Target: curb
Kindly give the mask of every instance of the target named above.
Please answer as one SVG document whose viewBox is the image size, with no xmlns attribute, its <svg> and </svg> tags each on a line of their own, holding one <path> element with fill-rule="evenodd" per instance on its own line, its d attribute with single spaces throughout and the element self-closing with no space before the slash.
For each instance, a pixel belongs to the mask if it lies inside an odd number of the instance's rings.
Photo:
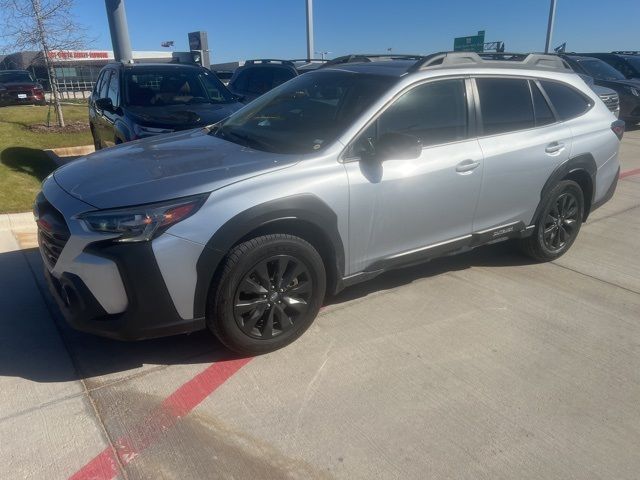
<svg viewBox="0 0 640 480">
<path fill-rule="evenodd" d="M 92 145 L 83 145 L 85 146 L 65 147 L 50 149 L 45 149 L 44 151 L 49 157 L 58 167 L 70 162 L 79 157 L 95 152 L 95 147 Z"/>
</svg>

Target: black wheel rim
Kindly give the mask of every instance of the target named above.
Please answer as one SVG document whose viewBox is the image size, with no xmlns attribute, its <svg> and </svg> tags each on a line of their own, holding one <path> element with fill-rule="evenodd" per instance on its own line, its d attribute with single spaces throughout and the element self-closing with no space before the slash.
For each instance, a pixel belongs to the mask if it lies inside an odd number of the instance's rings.
<svg viewBox="0 0 640 480">
<path fill-rule="evenodd" d="M 253 266 L 243 278 L 236 291 L 234 302 L 234 314 L 237 324 L 244 333 L 253 338 L 266 340 L 280 335 L 294 327 L 297 321 L 308 312 L 313 289 L 312 279 L 308 269 L 304 263 L 297 258 L 287 255 L 277 255 L 264 260 Z"/>
<path fill-rule="evenodd" d="M 571 193 L 565 192 L 558 197 L 547 212 L 544 223 L 542 235 L 544 244 L 546 248 L 552 251 L 558 251 L 565 247 L 574 237 L 577 231 L 579 219 L 579 206 L 577 198 Z"/>
</svg>

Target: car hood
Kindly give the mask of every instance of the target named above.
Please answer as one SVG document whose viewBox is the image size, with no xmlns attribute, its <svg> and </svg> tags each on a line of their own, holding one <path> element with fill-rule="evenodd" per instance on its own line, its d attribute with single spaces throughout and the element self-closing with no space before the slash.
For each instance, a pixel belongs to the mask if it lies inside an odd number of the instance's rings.
<svg viewBox="0 0 640 480">
<path fill-rule="evenodd" d="M 238 102 L 218 104 L 173 105 L 167 106 L 148 107 L 130 106 L 126 107 L 126 111 L 132 121 L 142 126 L 163 128 L 180 130 L 213 124 L 227 117 L 244 106 L 244 105 Z"/>
<path fill-rule="evenodd" d="M 156 202 L 213 191 L 238 181 L 293 165 L 299 160 L 296 156 L 275 154 L 251 149 L 209 135 L 207 129 L 199 129 L 131 142 L 100 151 L 72 162 L 55 171 L 54 177 L 59 186 L 73 196 L 97 208 L 112 208 Z"/>
</svg>

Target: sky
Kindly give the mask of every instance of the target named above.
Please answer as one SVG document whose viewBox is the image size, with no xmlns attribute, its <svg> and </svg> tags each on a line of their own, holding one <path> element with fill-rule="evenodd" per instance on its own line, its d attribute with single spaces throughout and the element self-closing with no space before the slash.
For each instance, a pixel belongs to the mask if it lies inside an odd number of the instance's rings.
<svg viewBox="0 0 640 480">
<path fill-rule="evenodd" d="M 314 0 L 315 50 L 329 52 L 327 59 L 349 53 L 367 53 L 384 52 L 391 47 L 395 53 L 423 54 L 453 49 L 453 37 L 473 35 L 479 30 L 486 30 L 485 41 L 505 41 L 507 51 L 544 51 L 549 5 L 548 0 Z M 254 58 L 301 58 L 306 56 L 305 0 L 125 0 L 132 46 L 133 50 L 162 50 L 161 41 L 173 40 L 177 51 L 188 50 L 187 32 L 199 30 L 207 31 L 212 63 Z M 567 41 L 567 51 L 583 51 L 640 50 L 640 0 L 619 0 L 612 2 L 597 0 L 557 0 L 556 22 L 552 43 L 553 47 Z M 76 0 L 74 11 L 77 21 L 90 29 L 93 39 L 88 48 L 111 50 L 111 44 L 103 0 Z"/>
</svg>

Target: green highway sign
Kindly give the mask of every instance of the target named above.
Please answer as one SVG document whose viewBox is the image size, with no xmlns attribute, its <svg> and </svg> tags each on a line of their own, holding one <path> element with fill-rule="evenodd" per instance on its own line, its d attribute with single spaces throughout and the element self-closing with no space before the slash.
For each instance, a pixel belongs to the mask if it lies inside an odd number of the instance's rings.
<svg viewBox="0 0 640 480">
<path fill-rule="evenodd" d="M 454 38 L 454 51 L 464 51 L 483 52 L 484 47 L 485 31 L 478 31 L 478 35 L 472 36 L 460 37 Z"/>
</svg>

